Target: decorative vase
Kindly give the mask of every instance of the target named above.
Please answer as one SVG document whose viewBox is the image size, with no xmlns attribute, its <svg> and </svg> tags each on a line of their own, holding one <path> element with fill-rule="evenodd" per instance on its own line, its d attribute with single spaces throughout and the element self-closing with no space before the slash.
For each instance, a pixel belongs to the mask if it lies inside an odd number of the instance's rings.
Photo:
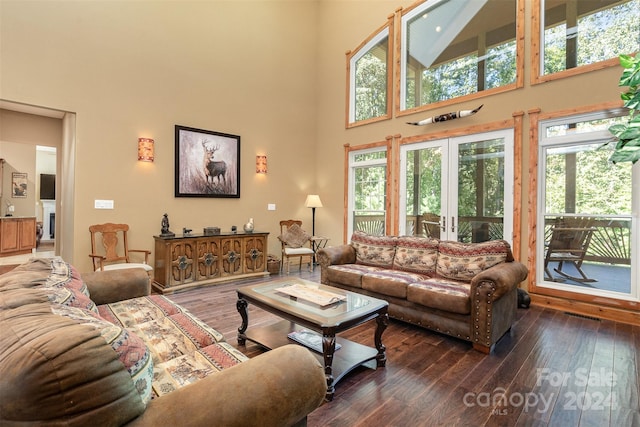
<svg viewBox="0 0 640 427">
<path fill-rule="evenodd" d="M 249 222 L 245 223 L 243 227 L 245 232 L 249 233 L 253 232 L 254 228 L 254 225 L 253 218 L 249 218 Z"/>
</svg>

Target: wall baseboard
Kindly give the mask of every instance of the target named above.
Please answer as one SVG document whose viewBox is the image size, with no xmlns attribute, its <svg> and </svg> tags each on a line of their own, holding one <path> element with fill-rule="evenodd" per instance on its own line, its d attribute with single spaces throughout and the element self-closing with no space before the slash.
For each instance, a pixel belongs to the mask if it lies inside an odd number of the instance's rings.
<svg viewBox="0 0 640 427">
<path fill-rule="evenodd" d="M 531 304 L 535 306 L 549 308 L 560 311 L 568 312 L 590 317 L 609 320 L 640 326 L 640 312 L 626 309 L 605 306 L 562 298 L 530 293 L 531 300 Z"/>
</svg>

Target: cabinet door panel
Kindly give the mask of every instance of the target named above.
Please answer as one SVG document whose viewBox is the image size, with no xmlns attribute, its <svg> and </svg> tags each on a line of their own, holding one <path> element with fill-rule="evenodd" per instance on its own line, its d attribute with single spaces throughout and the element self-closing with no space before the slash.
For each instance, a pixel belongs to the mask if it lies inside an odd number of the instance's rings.
<svg viewBox="0 0 640 427">
<path fill-rule="evenodd" d="M 266 239 L 262 236 L 257 236 L 245 239 L 245 247 L 244 251 L 245 261 L 245 273 L 252 273 L 266 270 L 265 269 L 265 243 Z"/>
<path fill-rule="evenodd" d="M 2 235 L 0 251 L 4 252 L 8 252 L 17 251 L 19 248 L 19 232 L 18 221 L 13 219 L 9 220 L 5 220 L 1 221 L 2 226 L 1 231 L 1 237 Z"/>
<path fill-rule="evenodd" d="M 222 264 L 222 276 L 238 274 L 242 272 L 242 240 L 238 238 L 232 238 L 228 239 L 222 239 L 222 248 L 221 252 Z"/>
<path fill-rule="evenodd" d="M 173 243 L 171 246 L 171 286 L 181 284 L 179 285 L 190 283 L 196 280 L 196 277 L 194 265 L 194 259 L 196 254 L 195 241 L 189 240 Z"/>
<path fill-rule="evenodd" d="M 211 238 L 213 239 L 197 240 L 197 280 L 202 280 L 215 278 L 220 276 L 220 238 Z"/>
<path fill-rule="evenodd" d="M 36 223 L 35 219 L 31 218 L 29 219 L 23 219 L 19 221 L 19 240 L 20 250 L 27 250 L 36 247 Z"/>
</svg>

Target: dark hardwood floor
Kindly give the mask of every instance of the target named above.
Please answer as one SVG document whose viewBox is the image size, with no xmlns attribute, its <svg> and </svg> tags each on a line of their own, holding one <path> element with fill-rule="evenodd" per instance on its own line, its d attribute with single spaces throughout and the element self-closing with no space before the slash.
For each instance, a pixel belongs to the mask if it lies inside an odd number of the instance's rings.
<svg viewBox="0 0 640 427">
<path fill-rule="evenodd" d="M 640 426 L 640 327 L 603 320 L 575 316 L 543 308 L 518 309 L 517 320 L 511 331 L 496 346 L 494 353 L 487 356 L 473 350 L 469 343 L 393 320 L 383 335 L 383 341 L 387 349 L 387 366 L 376 370 L 361 367 L 353 371 L 338 383 L 334 400 L 324 404 L 307 417 L 309 426 L 601 426 Z M 241 321 L 235 305 L 237 287 L 269 279 L 253 279 L 189 290 L 168 296 L 223 334 L 227 341 L 252 358 L 264 351 L 256 345 L 237 346 L 236 333 Z M 340 335 L 353 341 L 372 346 L 375 322 L 369 322 Z M 277 316 L 249 306 L 249 327 L 276 322 Z M 319 282 L 319 267 L 312 273 L 291 271 L 293 275 Z"/>
</svg>

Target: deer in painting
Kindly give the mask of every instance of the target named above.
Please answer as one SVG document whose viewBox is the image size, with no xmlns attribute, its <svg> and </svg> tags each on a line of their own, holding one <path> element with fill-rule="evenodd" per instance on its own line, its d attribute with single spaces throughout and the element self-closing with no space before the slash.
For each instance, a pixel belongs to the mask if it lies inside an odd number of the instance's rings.
<svg viewBox="0 0 640 427">
<path fill-rule="evenodd" d="M 207 141 L 201 141 L 205 152 L 204 157 L 204 170 L 206 182 L 213 184 L 214 178 L 218 177 L 218 185 L 223 179 L 226 184 L 226 176 L 227 164 L 223 161 L 213 161 L 214 153 L 220 149 L 219 144 L 215 146 L 209 145 Z"/>
</svg>

